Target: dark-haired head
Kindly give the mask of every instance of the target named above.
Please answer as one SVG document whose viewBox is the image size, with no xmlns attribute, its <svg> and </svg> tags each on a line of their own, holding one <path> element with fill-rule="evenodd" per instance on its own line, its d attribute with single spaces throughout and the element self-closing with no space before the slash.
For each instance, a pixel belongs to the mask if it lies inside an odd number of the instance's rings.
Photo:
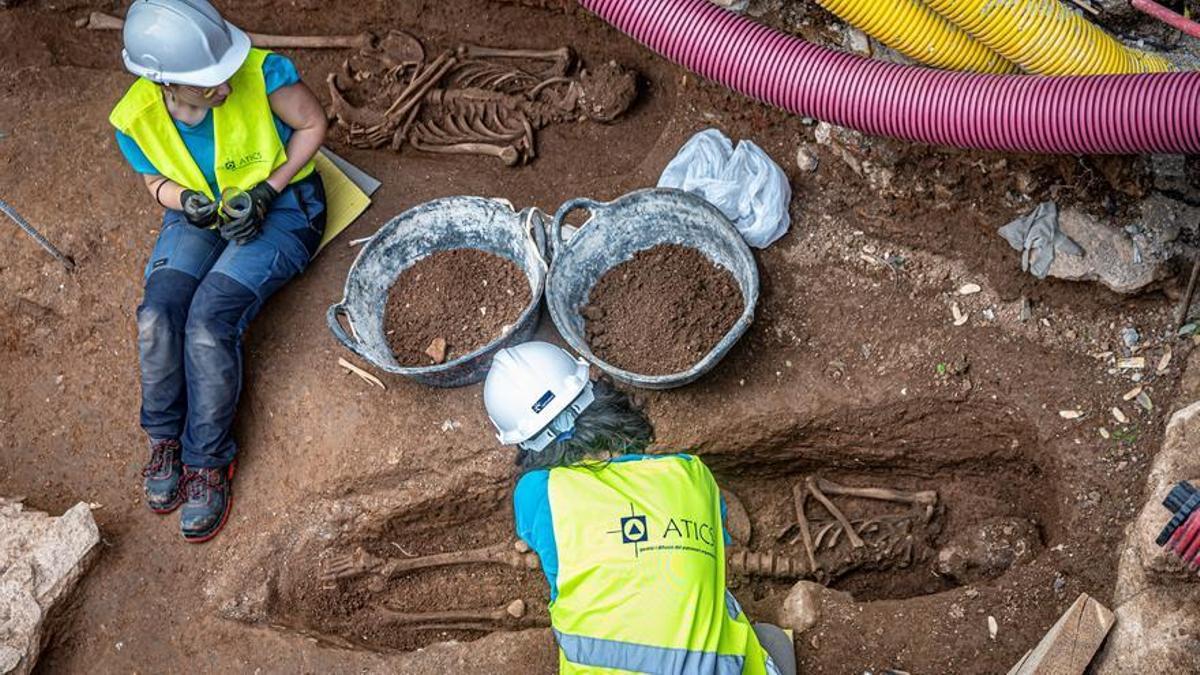
<svg viewBox="0 0 1200 675">
<path fill-rule="evenodd" d="M 617 390 L 605 379 L 594 383 L 593 393 L 596 399 L 576 419 L 573 433 L 569 438 L 552 442 L 541 451 L 518 450 L 516 462 L 522 472 L 570 465 L 585 460 L 604 460 L 626 454 L 644 452 L 654 440 L 654 430 L 649 420 L 640 408 L 633 403 L 628 395 Z"/>
</svg>

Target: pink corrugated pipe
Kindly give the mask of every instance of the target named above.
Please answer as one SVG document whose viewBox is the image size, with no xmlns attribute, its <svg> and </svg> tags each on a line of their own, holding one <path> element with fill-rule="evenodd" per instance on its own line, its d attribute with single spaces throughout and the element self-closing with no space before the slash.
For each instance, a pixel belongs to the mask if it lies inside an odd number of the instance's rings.
<svg viewBox="0 0 1200 675">
<path fill-rule="evenodd" d="M 1024 152 L 1076 154 L 1200 153 L 1200 72 L 1062 77 L 1023 75 L 988 75 L 945 71 L 888 63 L 818 46 L 715 6 L 707 0 L 579 0 L 584 7 L 665 57 L 739 92 L 799 115 L 809 116 L 870 134 L 955 147 Z"/>
</svg>

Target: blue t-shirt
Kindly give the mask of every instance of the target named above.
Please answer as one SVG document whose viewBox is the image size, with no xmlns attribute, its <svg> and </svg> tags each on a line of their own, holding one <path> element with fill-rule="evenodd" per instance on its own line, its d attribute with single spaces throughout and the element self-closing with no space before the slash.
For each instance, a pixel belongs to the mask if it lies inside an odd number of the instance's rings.
<svg viewBox="0 0 1200 675">
<path fill-rule="evenodd" d="M 215 172 L 215 143 L 212 113 L 210 109 L 203 119 L 193 127 L 178 120 L 173 121 L 192 158 L 200 169 L 214 194 L 219 193 Z M 281 88 L 300 82 L 300 75 L 291 60 L 273 52 L 267 56 L 262 66 L 268 95 Z M 125 158 L 135 171 L 142 174 L 160 174 L 133 139 L 120 131 L 115 131 L 117 144 Z M 294 130 L 273 114 L 272 117 L 281 141 L 286 146 Z"/>
<path fill-rule="evenodd" d="M 539 557 L 542 569 L 549 585 L 551 603 L 556 599 L 558 591 L 557 582 L 558 558 L 548 491 L 549 469 L 529 471 L 520 478 L 514 490 L 514 516 L 516 533 Z M 613 458 L 612 462 L 651 460 L 674 457 L 692 460 L 693 455 L 681 454 L 655 455 L 633 454 Z M 726 520 L 727 508 L 722 496 L 720 505 L 722 522 Z M 723 537 L 727 546 L 732 541 L 726 531 Z"/>
</svg>

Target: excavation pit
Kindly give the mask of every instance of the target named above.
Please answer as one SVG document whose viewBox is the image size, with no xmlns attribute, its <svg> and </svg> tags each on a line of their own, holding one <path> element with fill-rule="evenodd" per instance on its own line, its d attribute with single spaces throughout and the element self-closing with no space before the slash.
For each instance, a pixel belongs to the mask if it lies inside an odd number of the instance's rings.
<svg viewBox="0 0 1200 675">
<path fill-rule="evenodd" d="M 483 609 L 503 608 L 519 598 L 530 608 L 523 620 L 512 624 L 508 629 L 518 629 L 545 616 L 545 606 L 549 599 L 547 586 L 539 571 L 502 563 L 465 564 L 389 573 L 385 567 L 367 570 L 364 561 L 403 564 L 418 558 L 490 547 L 501 549 L 501 557 L 509 560 L 521 554 L 511 547 L 512 509 L 508 495 L 495 491 L 488 494 L 439 499 L 407 509 L 386 522 L 372 522 L 346 544 L 335 549 L 320 549 L 305 558 L 311 562 L 282 580 L 278 595 L 271 604 L 272 624 L 334 645 L 376 651 L 409 651 L 447 640 L 470 641 L 506 626 L 483 629 L 468 621 L 462 627 L 433 621 L 426 626 L 403 625 L 402 616 L 414 613 L 477 612 Z"/>
<path fill-rule="evenodd" d="M 822 420 L 796 425 L 773 445 L 748 454 L 731 446 L 702 454 L 720 483 L 747 512 L 751 535 L 728 548 L 728 583 L 754 617 L 773 618 L 796 580 L 808 579 L 849 591 L 859 600 L 910 601 L 957 589 L 966 582 L 986 584 L 1026 567 L 1043 548 L 1043 535 L 1059 530 L 1055 493 L 1032 455 L 1037 440 L 1027 425 L 1002 413 L 1002 406 L 982 403 L 965 412 L 959 404 L 930 400 L 910 404 L 850 411 Z M 470 641 L 494 632 L 547 626 L 548 589 L 533 554 L 513 548 L 511 479 L 504 479 L 491 491 L 448 494 L 399 511 L 366 515 L 358 529 L 333 546 L 299 557 L 311 562 L 282 581 L 270 622 L 336 644 L 377 651 L 411 650 L 446 640 Z M 958 578 L 939 573 L 939 555 L 953 542 L 958 559 L 976 554 L 959 543 L 973 541 L 1000 522 L 1024 526 L 1020 554 L 954 563 L 974 576 Z M 795 509 L 797 489 L 808 487 L 805 513 L 815 544 L 816 571 L 810 568 Z M 520 619 L 503 614 L 503 609 L 518 599 L 528 608 Z M 935 418 L 912 413 L 913 409 L 932 410 Z M 837 517 L 822 504 L 824 499 L 836 508 Z M 853 546 L 851 530 L 864 543 Z M 850 531 L 835 521 L 846 517 Z M 952 424 L 965 417 L 971 425 Z"/>
</svg>

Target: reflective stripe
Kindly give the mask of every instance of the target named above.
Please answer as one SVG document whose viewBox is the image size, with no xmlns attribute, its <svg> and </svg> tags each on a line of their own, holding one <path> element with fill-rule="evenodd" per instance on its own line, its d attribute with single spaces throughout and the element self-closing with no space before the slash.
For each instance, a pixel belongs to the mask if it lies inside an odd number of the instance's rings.
<svg viewBox="0 0 1200 675">
<path fill-rule="evenodd" d="M 725 602 L 728 615 L 732 620 L 736 620 L 741 613 L 741 608 L 738 602 L 731 592 L 727 588 L 725 591 Z"/>
<path fill-rule="evenodd" d="M 605 639 L 566 634 L 555 630 L 554 634 L 567 660 L 575 664 L 647 673 L 683 675 L 738 675 L 742 673 L 745 657 L 741 655 L 722 655 L 715 653 L 653 646 Z"/>
</svg>

